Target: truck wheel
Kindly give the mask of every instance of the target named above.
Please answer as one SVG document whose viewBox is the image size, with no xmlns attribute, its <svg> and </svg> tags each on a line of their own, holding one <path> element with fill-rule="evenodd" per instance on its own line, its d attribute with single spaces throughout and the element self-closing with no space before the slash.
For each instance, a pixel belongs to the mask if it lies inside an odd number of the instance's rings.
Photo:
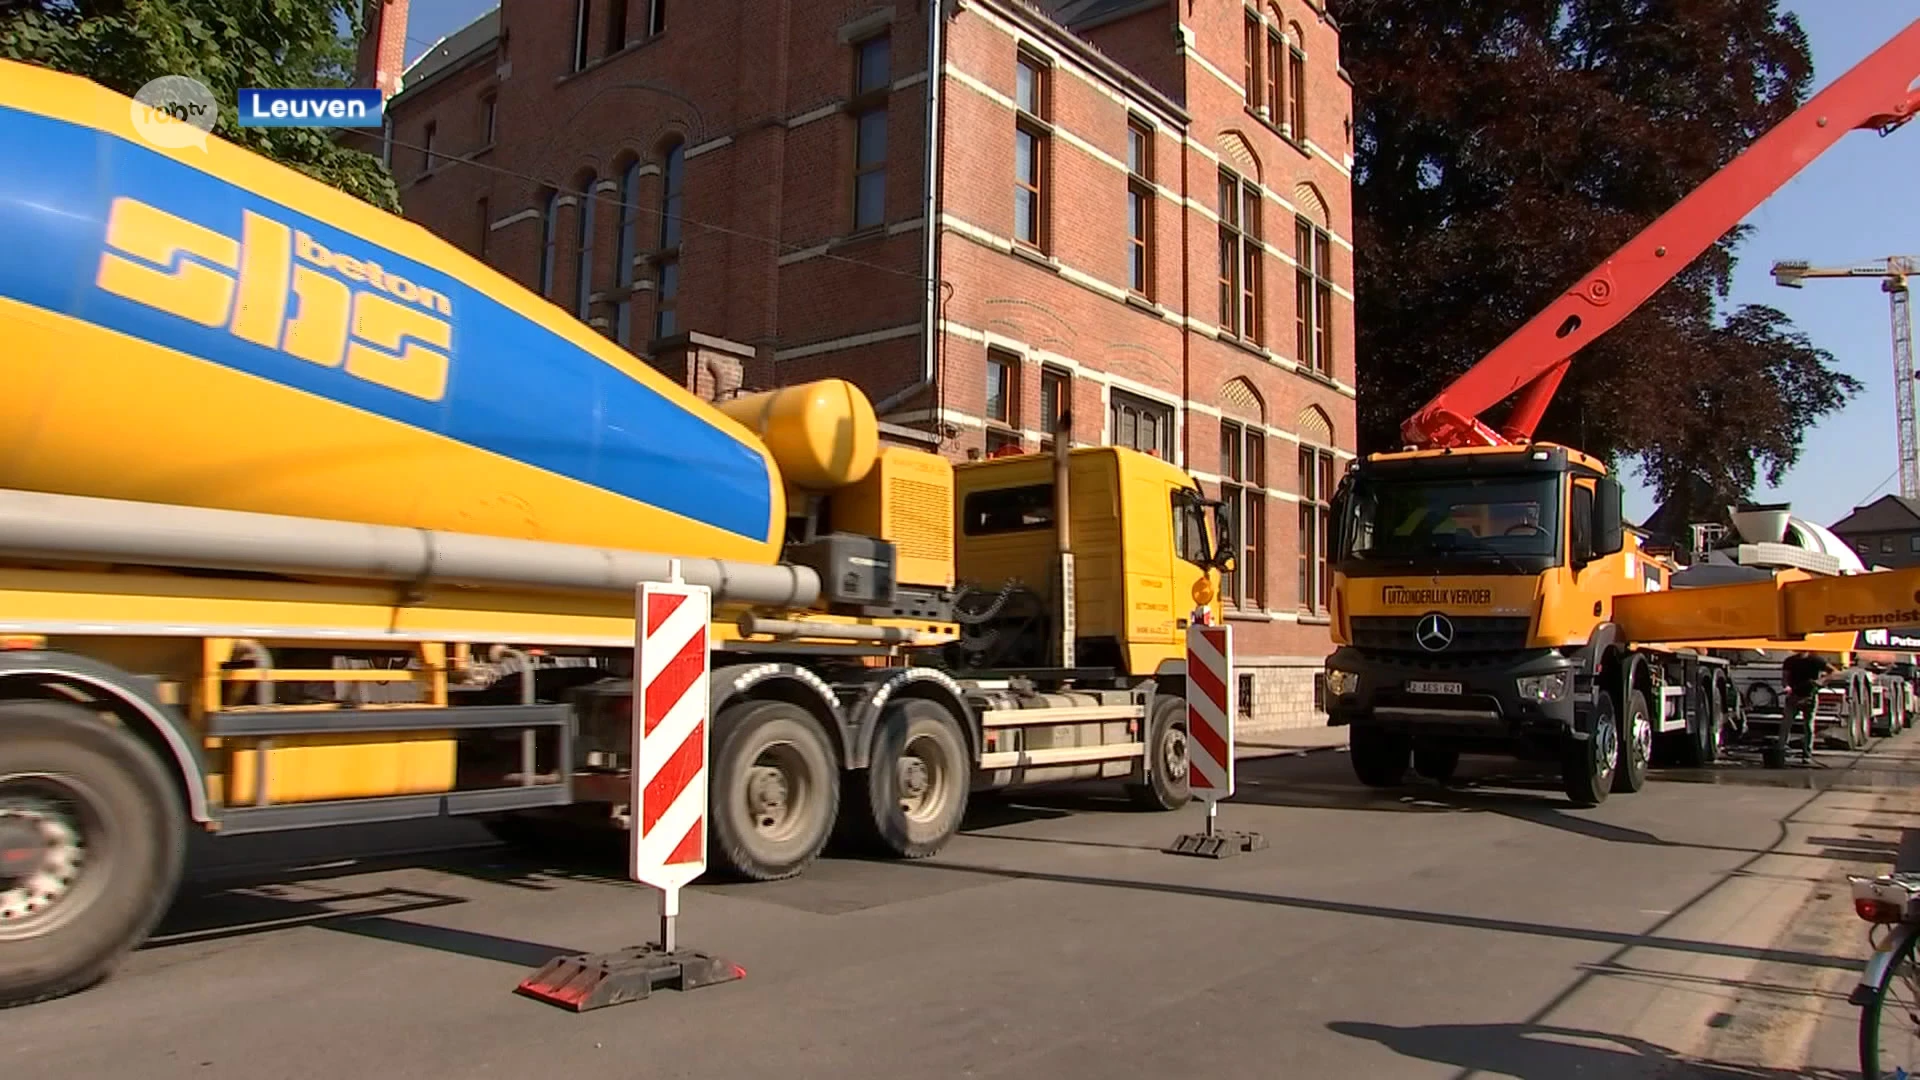
<svg viewBox="0 0 1920 1080">
<path fill-rule="evenodd" d="M 1721 698 L 1710 686 L 1700 703 L 1699 722 L 1684 735 L 1686 740 L 1681 746 L 1681 762 L 1684 766 L 1696 768 L 1712 765 L 1718 760 L 1723 745 L 1725 720 Z"/>
<path fill-rule="evenodd" d="M 1844 723 L 1837 729 L 1838 733 L 1834 740 L 1842 750 L 1852 752 L 1862 748 L 1864 741 L 1861 737 L 1864 710 L 1858 697 L 1850 692 L 1845 704 Z"/>
<path fill-rule="evenodd" d="M 719 870 L 748 880 L 767 881 L 796 876 L 819 855 L 830 836 L 839 800 L 839 772 L 834 750 L 821 726 L 808 711 L 787 701 L 745 701 L 725 708 L 714 720 L 710 855 Z"/>
<path fill-rule="evenodd" d="M 869 768 L 849 777 L 844 819 L 866 846 L 893 857 L 913 859 L 935 855 L 958 832 L 966 811 L 974 771 L 960 723 L 947 708 L 929 700 L 908 698 L 891 703 L 883 711 Z"/>
<path fill-rule="evenodd" d="M 1597 806 L 1605 801 L 1612 788 L 1621 754 L 1618 717 L 1610 690 L 1599 689 L 1594 692 L 1593 723 L 1592 732 L 1586 740 L 1568 740 L 1563 747 L 1562 775 L 1564 792 L 1573 804 L 1583 807 Z"/>
<path fill-rule="evenodd" d="M 76 992 L 102 980 L 151 932 L 170 904 L 183 868 L 185 817 L 170 776 L 138 737 L 73 704 L 51 700 L 0 703 L 0 1006 L 23 1005 Z"/>
<path fill-rule="evenodd" d="M 1643 691 L 1634 688 L 1627 694 L 1628 710 L 1621 725 L 1619 763 L 1612 780 L 1612 791 L 1624 794 L 1637 792 L 1645 786 L 1649 768 L 1653 741 L 1653 730 L 1650 709 Z"/>
<path fill-rule="evenodd" d="M 1145 750 L 1152 767 L 1146 784 L 1127 785 L 1127 793 L 1136 806 L 1157 811 L 1173 811 L 1183 807 L 1191 800 L 1186 724 L 1186 701 L 1181 695 L 1155 694 L 1152 712 L 1148 719 L 1148 733 Z"/>
<path fill-rule="evenodd" d="M 1356 776 L 1364 785 L 1377 788 L 1392 788 L 1404 784 L 1411 754 L 1411 741 L 1407 736 L 1366 725 L 1355 725 L 1350 728 L 1349 756 Z"/>
<path fill-rule="evenodd" d="M 1413 770 L 1420 776 L 1443 785 L 1449 782 L 1457 770 L 1460 755 L 1457 750 L 1446 747 L 1416 744 L 1412 751 Z"/>
</svg>

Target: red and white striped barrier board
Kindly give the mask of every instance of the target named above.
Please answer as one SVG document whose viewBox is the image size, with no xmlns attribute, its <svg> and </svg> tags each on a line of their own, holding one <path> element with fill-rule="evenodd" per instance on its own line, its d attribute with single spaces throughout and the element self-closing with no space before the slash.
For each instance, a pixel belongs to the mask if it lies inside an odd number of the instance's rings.
<svg viewBox="0 0 1920 1080">
<path fill-rule="evenodd" d="M 1212 803 L 1231 797 L 1234 791 L 1234 729 L 1236 682 L 1232 669 L 1230 625 L 1190 625 L 1186 630 L 1188 726 L 1189 787 L 1193 798 Z"/>
<path fill-rule="evenodd" d="M 706 869 L 709 741 L 709 631 L 712 593 L 705 585 L 642 583 L 638 591 L 632 734 L 632 777 L 630 877 L 665 892 L 670 912 L 678 889 L 697 878 Z"/>
</svg>

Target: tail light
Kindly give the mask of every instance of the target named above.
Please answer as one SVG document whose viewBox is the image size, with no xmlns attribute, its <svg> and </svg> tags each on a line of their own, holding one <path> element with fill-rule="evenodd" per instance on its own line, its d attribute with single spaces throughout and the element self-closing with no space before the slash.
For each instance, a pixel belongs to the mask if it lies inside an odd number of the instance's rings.
<svg viewBox="0 0 1920 1080">
<path fill-rule="evenodd" d="M 1882 900 L 1863 897 L 1859 897 L 1854 900 L 1855 913 L 1863 920 L 1875 924 L 1896 924 L 1902 921 L 1902 910 L 1899 905 Z"/>
<path fill-rule="evenodd" d="M 1855 914 L 1864 921 L 1877 925 L 1896 924 L 1912 920 L 1920 903 L 1920 874 L 1896 872 L 1875 877 L 1848 876 Z"/>
</svg>

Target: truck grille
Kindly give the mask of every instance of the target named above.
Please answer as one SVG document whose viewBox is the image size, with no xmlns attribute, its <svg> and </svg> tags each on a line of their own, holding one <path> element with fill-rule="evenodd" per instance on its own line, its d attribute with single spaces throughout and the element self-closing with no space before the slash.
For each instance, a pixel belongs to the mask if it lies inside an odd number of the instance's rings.
<svg viewBox="0 0 1920 1080">
<path fill-rule="evenodd" d="M 1492 617 L 1448 616 L 1454 630 L 1452 643 L 1439 653 L 1446 654 L 1518 650 L 1527 648 L 1530 625 L 1528 617 Z M 1416 639 L 1416 630 L 1423 616 L 1356 616 L 1351 619 L 1353 645 L 1362 649 L 1436 655 L 1420 647 Z"/>
</svg>

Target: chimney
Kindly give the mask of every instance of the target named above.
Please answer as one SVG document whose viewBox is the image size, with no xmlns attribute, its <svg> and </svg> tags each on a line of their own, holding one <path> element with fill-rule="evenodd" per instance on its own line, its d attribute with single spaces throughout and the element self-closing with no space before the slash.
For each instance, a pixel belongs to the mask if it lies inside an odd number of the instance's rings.
<svg viewBox="0 0 1920 1080">
<path fill-rule="evenodd" d="M 365 0 L 365 28 L 359 44 L 355 83 L 358 87 L 380 89 L 383 99 L 391 98 L 400 88 L 400 79 L 405 66 L 408 16 L 408 0 Z"/>
</svg>

